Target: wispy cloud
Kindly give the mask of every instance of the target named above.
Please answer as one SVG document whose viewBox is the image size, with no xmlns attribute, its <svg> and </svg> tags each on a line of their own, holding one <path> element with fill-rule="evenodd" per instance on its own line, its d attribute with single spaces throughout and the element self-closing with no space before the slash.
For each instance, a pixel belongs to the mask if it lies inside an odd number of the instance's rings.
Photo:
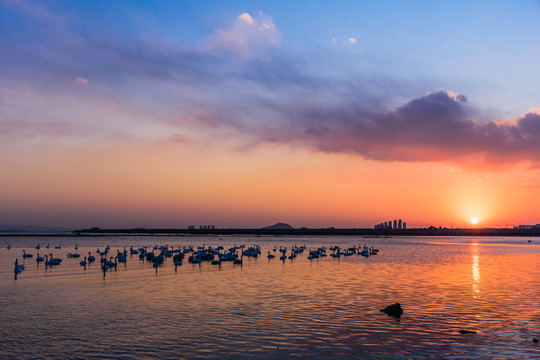
<svg viewBox="0 0 540 360">
<path fill-rule="evenodd" d="M 59 121 L 53 122 L 40 122 L 25 118 L 19 117 L 12 117 L 10 118 L 0 118 L 0 131 L 4 142 L 6 141 L 10 142 L 11 139 L 15 139 L 22 137 L 44 136 L 48 137 L 50 136 L 65 135 L 69 134 L 69 128 L 66 124 Z"/>
<path fill-rule="evenodd" d="M 417 83 L 351 71 L 337 71 L 335 62 L 323 50 L 301 55 L 288 53 L 278 47 L 282 36 L 269 15 L 243 13 L 234 18 L 229 26 L 216 30 L 203 43 L 191 47 L 140 40 L 122 41 L 92 35 L 67 37 L 35 34 L 33 41 L 43 43 L 44 47 L 29 49 L 7 37 L 0 39 L 0 81 L 16 85 L 19 94 L 29 90 L 40 94 L 40 101 L 30 104 L 18 101 L 12 91 L 0 91 L 0 136 L 43 133 L 49 136 L 66 133 L 58 125 L 69 126 L 70 134 L 86 135 L 89 127 L 113 134 L 123 133 L 152 144 L 162 140 L 170 142 L 197 141 L 191 132 L 236 133 L 243 139 L 250 136 L 250 143 L 272 142 L 305 147 L 328 153 L 353 153 L 364 158 L 382 161 L 459 161 L 473 158 L 493 165 L 521 160 L 540 164 L 540 115 L 537 108 L 513 119 L 478 118 L 483 111 L 467 101 L 465 96 L 442 90 L 414 98 L 411 93 L 423 93 Z M 223 52 L 238 55 L 243 61 L 234 56 L 222 56 Z M 396 98 L 407 100 L 396 105 Z M 269 48 L 273 51 L 257 56 Z"/>
<path fill-rule="evenodd" d="M 254 18 L 249 13 L 243 13 L 237 17 L 233 24 L 226 28 L 216 30 L 208 39 L 204 46 L 205 49 L 213 53 L 228 52 L 237 54 L 245 58 L 249 58 L 255 55 L 259 52 L 267 48 L 279 45 L 281 38 L 280 33 L 270 16 L 260 13 Z"/>
</svg>

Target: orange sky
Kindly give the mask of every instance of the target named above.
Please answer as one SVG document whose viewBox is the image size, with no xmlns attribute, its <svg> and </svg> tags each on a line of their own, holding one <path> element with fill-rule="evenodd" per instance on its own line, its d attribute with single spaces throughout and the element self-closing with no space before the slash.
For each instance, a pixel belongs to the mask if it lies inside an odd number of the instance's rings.
<svg viewBox="0 0 540 360">
<path fill-rule="evenodd" d="M 66 222 L 75 226 L 116 226 L 185 227 L 189 225 L 213 224 L 219 227 L 262 227 L 279 221 L 287 222 L 296 227 L 371 227 L 375 223 L 402 218 L 410 227 L 437 226 L 471 227 L 470 219 L 476 216 L 481 220 L 477 226 L 500 227 L 537 222 L 535 217 L 540 205 L 528 199 L 538 198 L 539 190 L 535 179 L 536 171 L 517 166 L 501 169 L 451 165 L 443 163 L 369 162 L 355 155 L 318 153 L 288 146 L 268 145 L 246 150 L 234 150 L 222 145 L 206 148 L 198 144 L 182 143 L 162 146 L 156 149 L 125 147 L 107 150 L 31 148 L 21 149 L 16 159 L 2 152 L 2 162 L 9 164 L 1 175 L 3 188 L 17 190 L 1 193 L 2 214 L 6 223 L 13 223 L 23 214 L 30 214 L 43 224 Z"/>
<path fill-rule="evenodd" d="M 539 34 L 538 5 L 494 6 L 445 2 L 394 3 L 390 12 L 385 2 L 351 2 L 344 6 L 303 6 L 299 3 L 231 2 L 167 2 L 163 3 L 109 2 L 7 2 L 0 2 L 0 99 L 0 224 L 43 225 L 73 227 L 181 227 L 207 225 L 222 227 L 261 227 L 280 222 L 309 227 L 370 228 L 378 223 L 401 218 L 409 226 L 470 227 L 473 216 L 479 219 L 478 227 L 500 227 L 539 223 L 540 119 L 538 88 L 540 49 L 530 34 Z"/>
</svg>

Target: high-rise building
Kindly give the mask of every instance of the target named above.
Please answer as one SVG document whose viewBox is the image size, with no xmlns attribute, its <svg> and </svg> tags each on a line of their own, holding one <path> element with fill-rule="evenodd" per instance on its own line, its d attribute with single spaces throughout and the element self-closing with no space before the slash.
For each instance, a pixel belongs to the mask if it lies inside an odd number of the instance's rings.
<svg viewBox="0 0 540 360">
<path fill-rule="evenodd" d="M 385 229 L 401 230 L 406 229 L 406 222 L 403 222 L 402 219 L 398 219 L 400 220 L 393 220 L 385 222 L 377 223 L 379 224 L 374 225 L 374 229 L 380 229 L 387 230 Z M 540 228 L 540 223 L 539 226 Z"/>
</svg>

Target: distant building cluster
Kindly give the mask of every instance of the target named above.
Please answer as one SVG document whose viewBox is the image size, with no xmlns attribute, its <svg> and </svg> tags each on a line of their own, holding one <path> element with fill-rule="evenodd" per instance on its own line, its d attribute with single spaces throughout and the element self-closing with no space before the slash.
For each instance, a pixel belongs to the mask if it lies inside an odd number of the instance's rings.
<svg viewBox="0 0 540 360">
<path fill-rule="evenodd" d="M 406 228 L 406 222 L 402 222 L 401 218 L 398 220 L 392 220 L 387 222 L 376 224 L 373 229 L 384 229 L 405 230 Z"/>
<path fill-rule="evenodd" d="M 540 224 L 535 224 L 537 225 L 524 225 L 514 226 L 514 229 L 540 229 Z"/>
<path fill-rule="evenodd" d="M 201 230 L 215 230 L 215 225 L 200 225 L 199 228 Z M 196 227 L 193 225 L 189 225 L 188 228 L 188 230 L 195 230 Z"/>
</svg>

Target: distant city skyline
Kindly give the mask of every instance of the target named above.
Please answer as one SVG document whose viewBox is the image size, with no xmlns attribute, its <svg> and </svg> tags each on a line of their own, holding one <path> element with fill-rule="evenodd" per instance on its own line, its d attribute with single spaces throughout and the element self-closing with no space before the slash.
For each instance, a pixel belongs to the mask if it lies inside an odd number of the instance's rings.
<svg viewBox="0 0 540 360">
<path fill-rule="evenodd" d="M 538 223 L 540 188 L 540 70 L 540 50 L 536 43 L 540 28 L 540 3 L 536 1 L 411 1 L 407 2 L 229 1 L 90 2 L 13 0 L 0 2 L 0 214 L 0 224 L 8 224 L 81 228 L 93 226 L 167 228 L 210 223 L 216 227 L 259 228 L 279 221 L 312 228 L 370 228 L 389 219 L 406 219 L 407 227 L 440 226 L 510 227 Z"/>
</svg>

